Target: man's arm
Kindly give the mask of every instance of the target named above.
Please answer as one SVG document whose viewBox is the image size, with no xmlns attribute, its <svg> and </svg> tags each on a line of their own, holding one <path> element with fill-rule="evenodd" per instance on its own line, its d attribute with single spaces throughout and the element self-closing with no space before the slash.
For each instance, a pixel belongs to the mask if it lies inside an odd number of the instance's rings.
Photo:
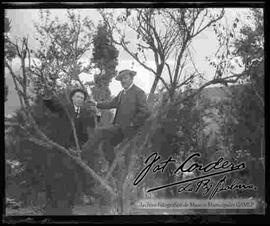
<svg viewBox="0 0 270 226">
<path fill-rule="evenodd" d="M 135 115 L 133 120 L 134 126 L 141 126 L 150 115 L 151 114 L 147 104 L 146 97 L 145 93 L 141 90 L 139 90 L 136 94 L 136 111 L 137 111 Z"/>
<path fill-rule="evenodd" d="M 110 101 L 107 101 L 97 102 L 97 108 L 106 109 L 117 108 L 119 103 L 120 92 L 117 96 Z"/>
</svg>

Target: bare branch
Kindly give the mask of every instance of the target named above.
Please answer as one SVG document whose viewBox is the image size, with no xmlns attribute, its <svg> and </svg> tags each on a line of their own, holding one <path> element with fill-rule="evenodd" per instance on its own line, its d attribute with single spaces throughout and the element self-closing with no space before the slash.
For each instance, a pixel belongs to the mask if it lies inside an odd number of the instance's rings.
<svg viewBox="0 0 270 226">
<path fill-rule="evenodd" d="M 191 81 L 193 80 L 191 79 L 195 79 L 194 78 L 197 74 L 196 73 L 192 73 L 188 78 L 183 81 L 183 82 L 176 86 L 176 89 L 180 88 L 181 86 L 186 85 Z"/>
<path fill-rule="evenodd" d="M 192 17 L 192 21 L 188 29 L 189 29 L 191 34 L 194 32 L 195 27 L 195 23 L 199 15 L 203 9 L 192 9 L 192 15 L 193 13 Z M 202 18 L 201 22 L 201 24 L 203 20 Z"/>
<path fill-rule="evenodd" d="M 185 39 L 181 48 L 181 50 L 177 58 L 176 65 L 175 69 L 176 68 L 174 75 L 174 79 L 173 83 L 175 87 L 176 85 L 176 83 L 178 78 L 180 63 L 182 59 L 183 54 L 186 49 L 188 41 L 190 40 L 188 39 L 186 39 L 186 41 Z"/>
<path fill-rule="evenodd" d="M 215 19 L 209 21 L 205 26 L 200 29 L 198 29 L 195 33 L 191 35 L 191 38 L 194 38 L 196 36 L 212 24 L 216 22 L 221 19 L 224 15 L 225 11 L 223 8 L 219 16 Z"/>
<path fill-rule="evenodd" d="M 204 79 L 203 75 L 201 74 L 203 73 L 200 73 L 192 58 L 191 52 L 188 50 L 188 52 L 190 56 L 191 62 L 195 70 L 200 77 L 200 78 Z"/>
<path fill-rule="evenodd" d="M 205 13 L 202 18 L 200 24 L 199 24 L 197 29 L 198 31 L 201 27 L 201 26 L 205 20 L 206 16 L 208 12 L 208 8 L 207 10 L 206 8 Z M 194 31 L 193 29 L 192 34 Z M 195 30 L 195 27 L 194 28 Z"/>
<path fill-rule="evenodd" d="M 153 15 L 148 15 L 147 13 L 143 13 L 143 10 L 135 9 L 137 13 L 137 21 L 139 21 L 138 26 L 127 23 L 129 27 L 143 37 L 143 39 L 148 46 L 143 45 L 139 44 L 137 45 L 143 48 L 152 50 L 155 58 L 156 69 L 155 70 L 147 65 L 139 58 L 138 53 L 134 53 L 130 50 L 125 41 L 125 35 L 121 33 L 121 32 L 114 24 L 110 22 L 108 18 L 103 11 L 100 12 L 106 25 L 110 28 L 111 32 L 111 38 L 114 43 L 121 46 L 128 54 L 142 66 L 146 69 L 154 74 L 163 84 L 168 90 L 169 88 L 165 81 L 161 76 L 162 70 L 164 66 L 165 60 L 165 56 L 161 41 L 156 30 L 156 26 L 151 24 L 152 23 L 151 19 Z M 120 41 L 116 41 L 114 37 L 113 39 L 112 32 L 114 29 L 120 36 Z M 151 89 L 151 91 L 155 89 Z"/>
<path fill-rule="evenodd" d="M 186 54 L 183 62 L 180 67 L 180 72 L 178 74 L 176 80 L 178 84 L 179 79 L 180 81 L 180 77 L 182 74 L 182 72 L 186 64 L 187 56 Z"/>
<path fill-rule="evenodd" d="M 227 85 L 229 83 L 235 83 L 239 80 L 242 75 L 243 74 L 237 74 L 239 75 L 234 75 L 235 79 L 227 79 L 233 77 L 231 76 L 224 78 L 217 78 L 210 81 L 201 86 L 200 88 L 196 90 L 191 94 L 185 97 L 175 101 L 174 104 L 177 105 L 178 105 L 191 98 L 195 96 L 199 93 L 205 88 L 210 85 L 218 84 L 222 84 Z"/>
<path fill-rule="evenodd" d="M 171 85 L 173 82 L 172 75 L 169 64 L 167 63 L 165 63 L 166 66 L 169 73 L 170 81 Z"/>
<path fill-rule="evenodd" d="M 165 87 L 166 87 L 167 90 L 169 90 L 169 88 L 165 81 L 162 77 L 158 75 L 156 71 L 155 71 L 151 68 L 149 67 L 140 60 L 137 55 L 133 53 L 127 48 L 126 44 L 122 41 L 122 46 L 130 55 L 131 56 L 141 65 L 146 69 L 150 71 L 160 79 Z"/>
</svg>

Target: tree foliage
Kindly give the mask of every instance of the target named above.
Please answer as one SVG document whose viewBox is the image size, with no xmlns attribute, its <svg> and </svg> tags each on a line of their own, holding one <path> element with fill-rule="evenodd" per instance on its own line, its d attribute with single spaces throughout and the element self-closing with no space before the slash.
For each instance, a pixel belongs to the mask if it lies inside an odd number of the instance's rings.
<svg viewBox="0 0 270 226">
<path fill-rule="evenodd" d="M 242 81 L 240 84 L 230 87 L 229 100 L 221 102 L 218 107 L 219 113 L 224 120 L 221 124 L 221 129 L 224 133 L 223 136 L 226 140 L 225 145 L 229 148 L 231 157 L 244 161 L 247 163 L 249 169 L 247 174 L 249 183 L 255 183 L 258 187 L 258 191 L 257 193 L 258 199 L 263 199 L 264 195 L 264 182 L 263 177 L 258 178 L 256 175 L 263 175 L 265 168 L 265 120 L 264 97 L 264 42 L 263 19 L 263 10 L 254 8 L 250 10 L 249 21 L 253 22 L 246 25 L 240 30 L 240 35 L 235 38 L 233 56 L 240 57 L 241 61 L 244 66 Z"/>
<path fill-rule="evenodd" d="M 240 56 L 245 66 L 245 69 L 243 73 L 245 73 L 245 81 L 249 83 L 256 97 L 260 103 L 263 110 L 264 106 L 264 35 L 263 14 L 263 10 L 258 8 L 252 8 L 251 11 L 251 17 L 253 20 L 254 27 L 246 25 L 241 29 L 241 36 L 235 42 L 236 51 L 233 53 L 237 56 Z"/>
<path fill-rule="evenodd" d="M 97 31 L 93 38 L 93 46 L 94 44 L 93 52 L 93 56 L 92 61 L 95 65 L 95 67 L 99 69 L 100 73 L 96 75 L 95 80 L 97 87 L 104 86 L 108 86 L 111 81 L 111 80 L 116 74 L 116 67 L 118 63 L 118 58 L 119 52 L 115 47 L 111 39 L 111 35 L 107 32 L 109 32 L 107 26 L 104 24 L 99 24 L 97 28 Z"/>
<path fill-rule="evenodd" d="M 116 74 L 116 67 L 118 63 L 118 58 L 119 52 L 113 44 L 111 39 L 111 35 L 110 35 L 106 25 L 104 24 L 99 24 L 93 38 L 93 56 L 91 60 L 94 66 L 93 67 L 98 71 L 94 76 L 94 80 L 92 83 L 93 85 L 91 89 L 92 90 L 93 98 L 98 101 L 103 101 L 111 99 L 111 93 L 109 87 L 109 85 L 113 78 Z M 112 113 L 105 110 L 101 110 L 101 125 L 105 125 L 110 123 L 112 118 Z"/>
<path fill-rule="evenodd" d="M 245 25 L 240 31 L 240 35 L 236 37 L 234 42 L 235 48 L 232 54 L 240 58 L 244 66 L 244 69 L 242 73 L 242 83 L 231 87 L 231 93 L 230 97 L 232 102 L 229 102 L 225 105 L 231 105 L 229 109 L 221 108 L 223 113 L 227 112 L 235 118 L 232 128 L 231 133 L 234 137 L 233 143 L 238 146 L 238 148 L 242 149 L 254 147 L 260 147 L 260 139 L 264 137 L 264 43 L 263 20 L 263 10 L 255 8 L 251 10 L 251 20 L 255 26 Z"/>
<path fill-rule="evenodd" d="M 37 92 L 43 90 L 45 85 L 47 89 L 50 87 L 55 90 L 59 89 L 61 87 L 70 87 L 75 85 L 83 87 L 84 86 L 79 76 L 82 72 L 88 73 L 92 70 L 91 61 L 86 62 L 82 61 L 91 50 L 92 46 L 92 35 L 94 27 L 91 21 L 86 17 L 82 19 L 71 10 L 67 10 L 67 22 L 61 22 L 58 18 L 52 19 L 49 10 L 45 11 L 41 10 L 40 15 L 41 23 L 34 25 L 39 35 L 38 39 L 41 47 L 36 51 L 33 52 L 33 56 L 38 60 L 33 60 L 33 64 L 31 68 L 31 73 L 36 76 L 33 79 L 35 89 Z"/>
<path fill-rule="evenodd" d="M 257 9 L 255 8 L 250 11 L 254 22 L 254 29 L 250 26 L 246 25 L 241 30 L 242 37 L 236 40 L 235 44 L 236 46 L 236 50 L 235 54 L 239 55 L 245 65 L 245 69 L 244 73 L 246 82 L 242 90 L 238 96 L 240 98 L 234 98 L 233 102 L 237 112 L 238 122 L 235 129 L 236 129 L 234 143 L 240 145 L 241 149 L 248 148 L 256 156 L 264 157 L 264 122 L 264 69 L 264 41 L 263 18 L 263 13 L 262 9 Z M 258 150 L 262 150 L 259 153 Z"/>
</svg>

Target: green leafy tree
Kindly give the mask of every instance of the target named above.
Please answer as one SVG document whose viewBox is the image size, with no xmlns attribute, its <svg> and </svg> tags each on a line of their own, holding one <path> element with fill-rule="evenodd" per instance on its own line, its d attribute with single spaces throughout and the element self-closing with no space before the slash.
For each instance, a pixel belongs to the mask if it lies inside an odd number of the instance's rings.
<svg viewBox="0 0 270 226">
<path fill-rule="evenodd" d="M 109 85 L 113 78 L 116 74 L 116 67 L 118 63 L 118 58 L 119 52 L 113 44 L 112 40 L 106 25 L 102 24 L 99 24 L 96 32 L 93 38 L 93 53 L 92 62 L 94 65 L 93 67 L 99 72 L 94 75 L 94 80 L 92 90 L 93 96 L 95 100 L 100 101 L 111 100 L 111 93 L 109 87 Z M 104 110 L 101 110 L 101 125 L 105 125 L 111 122 L 112 117 L 112 113 Z"/>
</svg>

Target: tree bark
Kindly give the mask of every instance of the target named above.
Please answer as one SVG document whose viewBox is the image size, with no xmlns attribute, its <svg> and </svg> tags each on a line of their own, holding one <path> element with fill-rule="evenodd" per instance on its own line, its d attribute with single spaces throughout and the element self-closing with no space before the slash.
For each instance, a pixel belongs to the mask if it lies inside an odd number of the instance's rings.
<svg viewBox="0 0 270 226">
<path fill-rule="evenodd" d="M 160 77 L 156 76 L 153 83 L 148 97 L 147 100 L 148 105 L 151 110 L 153 106 L 154 104 L 155 95 L 154 93 L 158 84 L 159 80 L 159 78 Z"/>
</svg>

